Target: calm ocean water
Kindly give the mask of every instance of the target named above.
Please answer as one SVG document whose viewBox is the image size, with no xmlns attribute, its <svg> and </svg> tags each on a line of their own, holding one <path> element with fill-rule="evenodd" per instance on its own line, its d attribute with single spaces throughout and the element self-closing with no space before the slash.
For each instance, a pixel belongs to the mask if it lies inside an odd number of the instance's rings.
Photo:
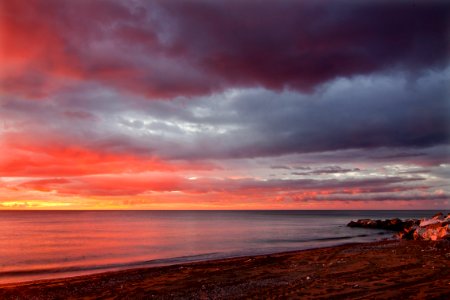
<svg viewBox="0 0 450 300">
<path fill-rule="evenodd" d="M 350 220 L 362 218 L 419 218 L 432 216 L 435 211 L 0 211 L 0 283 L 15 282 L 40 279 L 71 276 L 134 267 L 164 265 L 193 261 L 321 247 L 347 243 L 372 241 L 391 237 L 393 233 L 376 230 L 349 228 L 345 226 Z"/>
</svg>

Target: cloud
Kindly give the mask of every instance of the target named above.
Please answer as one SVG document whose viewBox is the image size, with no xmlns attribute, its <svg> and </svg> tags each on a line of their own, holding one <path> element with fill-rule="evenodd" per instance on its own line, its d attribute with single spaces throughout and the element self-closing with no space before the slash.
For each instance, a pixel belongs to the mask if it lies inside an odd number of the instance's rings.
<svg viewBox="0 0 450 300">
<path fill-rule="evenodd" d="M 196 163 L 184 162 L 167 162 L 158 157 L 151 155 L 138 155 L 124 152 L 114 146 L 114 141 L 105 141 L 99 142 L 88 148 L 76 143 L 67 141 L 61 136 L 32 137 L 21 134 L 10 133 L 2 135 L 3 140 L 0 146 L 2 154 L 0 158 L 0 176 L 12 177 L 17 176 L 74 176 L 100 174 L 110 174 L 151 172 L 158 171 L 172 172 L 184 170 L 210 170 L 216 168 L 213 164 L 205 162 Z"/>
<path fill-rule="evenodd" d="M 22 133 L 26 141 L 32 131 L 35 136 L 58 136 L 68 145 L 104 149 L 108 152 L 120 152 L 138 156 L 155 156 L 171 160 L 175 159 L 192 160 L 246 158 L 327 152 L 316 156 L 323 160 L 328 155 L 332 165 L 335 159 L 351 159 L 356 156 L 368 161 L 411 161 L 438 164 L 449 156 L 446 147 L 450 140 L 450 124 L 446 113 L 450 107 L 446 78 L 450 74 L 447 69 L 441 72 L 427 72 L 412 82 L 404 78 L 403 73 L 383 74 L 335 80 L 313 94 L 305 94 L 294 92 L 275 92 L 264 89 L 229 90 L 223 93 L 192 99 L 180 98 L 169 101 L 147 101 L 139 97 L 128 96 L 126 100 L 109 89 L 87 86 L 76 91 L 62 91 L 45 101 L 33 102 L 14 98 L 3 102 L 0 113 L 5 127 L 13 128 L 17 138 Z M 371 151 L 345 154 L 342 150 L 366 149 Z"/>
<path fill-rule="evenodd" d="M 395 69 L 416 73 L 424 69 L 445 67 L 447 60 L 449 4 L 445 1 L 387 3 L 376 1 L 355 2 L 351 1 L 261 1 L 256 5 L 250 1 L 104 1 L 1 1 L 0 29 L 1 43 L 0 61 L 2 65 L 1 87 L 4 92 L 25 95 L 30 98 L 42 98 L 72 82 L 86 81 L 97 82 L 119 90 L 136 93 L 149 98 L 168 98 L 209 94 L 232 88 L 262 87 L 279 91 L 287 88 L 307 92 L 328 81 L 341 77 L 370 74 Z"/>
<path fill-rule="evenodd" d="M 364 2 L 338 1 L 282 1 L 275 4 L 271 1 L 263 1 L 255 5 L 251 2 L 243 1 L 212 2 L 185 1 L 181 4 L 177 1 L 161 1 L 161 5 L 169 17 L 173 17 L 176 26 L 171 38 L 185 48 L 188 55 L 194 56 L 206 70 L 226 81 L 239 86 L 260 85 L 270 89 L 280 89 L 287 87 L 304 91 L 324 82 L 338 77 L 372 73 L 385 69 L 400 67 L 408 70 L 442 64 L 447 60 L 448 3 L 434 1 L 430 3 L 410 3 L 400 2 L 392 3 L 369 1 Z M 430 57 L 431 52 L 436 56 Z"/>
<path fill-rule="evenodd" d="M 351 80 L 341 79 L 334 81 L 321 91 L 308 95 L 291 92 L 277 93 L 262 89 L 240 90 L 188 102 L 176 101 L 165 105 L 167 110 L 171 110 L 170 120 L 162 112 L 161 119 L 165 124 L 178 124 L 180 131 L 190 134 L 189 138 L 180 134 L 174 142 L 179 144 L 178 148 L 165 149 L 165 155 L 184 158 L 207 157 L 217 158 L 275 156 L 293 153 L 306 153 L 352 149 L 396 148 L 401 153 L 410 148 L 417 152 L 422 148 L 449 144 L 450 128 L 446 112 L 449 108 L 447 85 L 444 78 L 449 71 L 443 72 L 431 72 L 421 77 L 414 83 L 408 82 L 399 74 L 358 77 Z M 148 113 L 155 119 L 159 118 L 159 112 L 149 109 Z M 199 128 L 196 133 L 187 132 L 186 128 Z M 136 114 L 135 119 L 145 119 Z M 418 159 L 427 159 L 425 154 Z M 385 155 L 384 160 L 393 160 Z"/>
<path fill-rule="evenodd" d="M 428 194 L 418 194 L 404 195 L 397 193 L 396 194 L 390 193 L 392 194 L 378 196 L 370 195 L 359 194 L 350 196 L 329 196 L 315 195 L 311 197 L 290 197 L 289 200 L 300 201 L 372 201 L 376 202 L 391 201 L 440 201 L 446 201 L 450 199 L 450 194 L 442 194 L 438 195 Z"/>
<path fill-rule="evenodd" d="M 310 171 L 306 172 L 293 172 L 290 174 L 295 175 L 314 175 L 333 174 L 337 174 L 353 172 L 357 172 L 362 171 L 358 168 L 343 168 L 339 166 L 329 166 L 325 167 Z"/>
<path fill-rule="evenodd" d="M 282 165 L 274 165 L 269 167 L 272 169 L 279 169 L 290 170 L 291 168 L 290 166 Z"/>
</svg>

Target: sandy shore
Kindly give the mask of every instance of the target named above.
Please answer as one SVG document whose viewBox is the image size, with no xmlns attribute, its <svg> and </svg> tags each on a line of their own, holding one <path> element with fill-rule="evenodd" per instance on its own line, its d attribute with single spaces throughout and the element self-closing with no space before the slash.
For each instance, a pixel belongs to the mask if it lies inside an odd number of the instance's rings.
<svg viewBox="0 0 450 300">
<path fill-rule="evenodd" d="M 238 299 L 242 298 L 265 299 L 281 298 L 326 299 L 450 299 L 450 242 L 386 241 L 371 243 L 346 245 L 334 247 L 258 256 L 228 259 L 163 267 L 136 269 L 62 279 L 47 280 L 18 284 L 8 284 L 0 286 L 0 299 Z"/>
</svg>

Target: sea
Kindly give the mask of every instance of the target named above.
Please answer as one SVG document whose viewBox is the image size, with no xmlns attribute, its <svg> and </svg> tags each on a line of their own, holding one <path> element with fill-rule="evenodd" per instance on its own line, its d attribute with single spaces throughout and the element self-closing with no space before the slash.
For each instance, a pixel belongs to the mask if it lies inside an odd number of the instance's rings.
<svg viewBox="0 0 450 300">
<path fill-rule="evenodd" d="M 268 211 L 0 211 L 0 284 L 55 278 L 68 277 L 124 269 L 168 265 L 190 262 L 324 247 L 350 243 L 368 242 L 392 238 L 394 233 L 382 230 L 351 228 L 345 226 L 349 221 L 364 218 L 384 219 L 397 217 L 401 219 L 431 217 L 437 211 L 291 211 Z"/>
</svg>

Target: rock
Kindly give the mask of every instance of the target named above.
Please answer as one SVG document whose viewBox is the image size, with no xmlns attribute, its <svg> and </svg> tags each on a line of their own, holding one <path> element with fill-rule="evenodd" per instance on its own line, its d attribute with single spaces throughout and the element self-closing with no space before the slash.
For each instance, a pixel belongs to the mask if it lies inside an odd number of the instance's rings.
<svg viewBox="0 0 450 300">
<path fill-rule="evenodd" d="M 426 227 L 434 224 L 438 224 L 441 223 L 441 220 L 435 219 L 422 219 L 420 222 L 419 226 L 422 227 Z"/>
<path fill-rule="evenodd" d="M 370 228 L 374 227 L 376 221 L 368 219 L 360 219 L 356 222 L 352 221 L 346 226 L 353 227 L 359 227 Z"/>
<path fill-rule="evenodd" d="M 418 240 L 423 239 L 424 235 L 425 237 L 426 230 L 425 228 L 419 227 L 413 232 L 413 238 L 414 240 Z"/>
<path fill-rule="evenodd" d="M 397 218 L 396 219 L 386 220 L 385 223 L 386 221 L 385 229 L 397 231 L 399 231 L 403 229 L 405 224 L 404 223 L 403 221 Z"/>
<path fill-rule="evenodd" d="M 438 220 L 443 218 L 443 214 L 444 213 L 440 212 L 436 214 L 432 217 L 432 219 L 437 220 Z"/>
<path fill-rule="evenodd" d="M 401 239 L 405 239 L 410 240 L 414 239 L 414 233 L 417 229 L 418 227 L 417 225 L 413 225 L 410 227 L 405 227 L 402 231 L 398 232 L 397 237 Z"/>
<path fill-rule="evenodd" d="M 433 240 L 433 241 L 445 239 L 450 239 L 450 232 L 449 225 L 442 225 L 442 223 L 435 223 L 437 224 L 432 224 L 426 227 L 419 227 L 414 233 L 414 239 L 417 240 Z"/>
<path fill-rule="evenodd" d="M 427 227 L 431 225 L 440 224 L 445 225 L 450 223 L 450 219 L 448 216 L 445 218 L 443 218 L 443 214 L 442 213 L 438 213 L 440 214 L 437 214 L 430 219 L 422 219 L 419 226 L 422 227 Z"/>
<path fill-rule="evenodd" d="M 347 226 L 351 227 L 355 227 L 379 229 L 391 230 L 397 232 L 397 237 L 401 239 L 428 240 L 440 240 L 445 239 L 450 240 L 450 216 L 448 215 L 444 218 L 442 213 L 438 213 L 430 219 L 425 219 L 419 220 L 415 219 L 411 219 L 403 221 L 397 218 L 385 220 L 380 220 L 362 219 L 348 223 Z"/>
<path fill-rule="evenodd" d="M 403 228 L 407 227 L 411 227 L 416 222 L 409 220 L 404 222 L 397 218 L 396 219 L 378 220 L 365 219 L 361 219 L 356 221 L 352 221 L 346 226 L 353 227 L 369 228 L 378 229 L 384 229 L 388 230 L 399 231 L 403 230 Z"/>
</svg>

